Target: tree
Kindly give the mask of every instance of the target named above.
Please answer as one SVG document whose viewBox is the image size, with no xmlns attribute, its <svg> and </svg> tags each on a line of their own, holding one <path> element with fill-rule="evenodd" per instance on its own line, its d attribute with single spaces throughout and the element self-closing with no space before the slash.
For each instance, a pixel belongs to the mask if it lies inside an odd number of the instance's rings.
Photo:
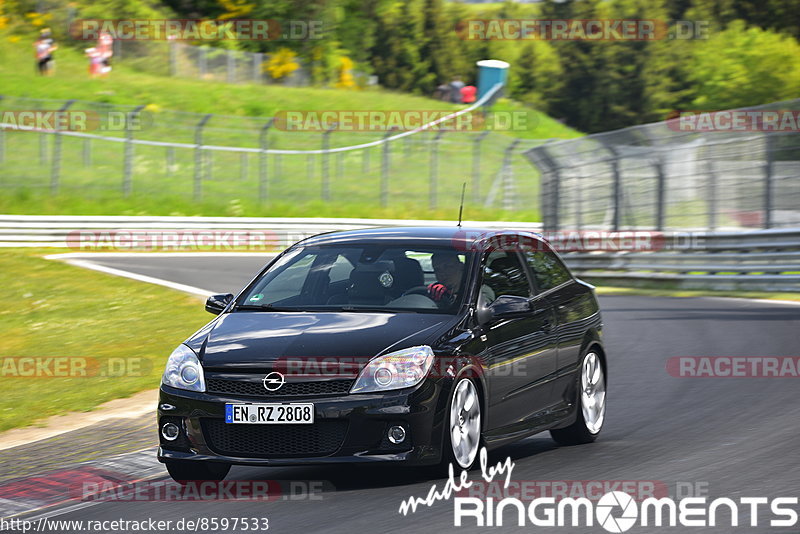
<svg viewBox="0 0 800 534">
<path fill-rule="evenodd" d="M 727 29 L 700 43 L 692 57 L 689 72 L 693 88 L 693 105 L 700 109 L 722 109 L 749 106 L 793 98 L 800 94 L 800 44 L 791 37 L 753 27 L 746 30 L 744 21 L 734 21 Z"/>
</svg>

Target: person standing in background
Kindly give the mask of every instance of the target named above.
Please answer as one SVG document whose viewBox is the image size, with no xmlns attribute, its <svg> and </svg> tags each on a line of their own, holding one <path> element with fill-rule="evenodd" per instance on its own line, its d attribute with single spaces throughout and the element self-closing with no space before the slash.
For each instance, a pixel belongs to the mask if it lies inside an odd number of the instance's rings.
<svg viewBox="0 0 800 534">
<path fill-rule="evenodd" d="M 49 28 L 45 28 L 41 30 L 40 35 L 34 44 L 36 61 L 36 65 L 39 75 L 48 76 L 53 74 L 55 65 L 53 53 L 57 48 Z"/>
<path fill-rule="evenodd" d="M 475 86 L 471 85 L 466 85 L 461 90 L 462 103 L 468 104 L 472 103 L 476 101 L 476 96 L 477 90 Z"/>
<path fill-rule="evenodd" d="M 111 58 L 113 55 L 113 37 L 107 32 L 102 32 L 99 37 L 97 47 L 96 47 L 101 58 L 101 74 L 108 74 L 111 70 Z"/>
<path fill-rule="evenodd" d="M 450 88 L 450 101 L 453 103 L 461 103 L 462 99 L 461 90 L 465 85 L 460 79 L 459 77 L 455 77 L 449 84 Z"/>
</svg>

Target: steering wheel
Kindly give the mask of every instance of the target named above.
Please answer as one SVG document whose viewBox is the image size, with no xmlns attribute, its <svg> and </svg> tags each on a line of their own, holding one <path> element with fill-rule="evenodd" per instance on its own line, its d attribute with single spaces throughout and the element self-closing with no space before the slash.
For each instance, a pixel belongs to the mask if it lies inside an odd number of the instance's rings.
<svg viewBox="0 0 800 534">
<path fill-rule="evenodd" d="M 416 286 L 409 289 L 403 292 L 402 296 L 418 294 L 423 295 L 430 298 L 428 291 L 428 286 L 423 285 L 421 286 Z"/>
</svg>

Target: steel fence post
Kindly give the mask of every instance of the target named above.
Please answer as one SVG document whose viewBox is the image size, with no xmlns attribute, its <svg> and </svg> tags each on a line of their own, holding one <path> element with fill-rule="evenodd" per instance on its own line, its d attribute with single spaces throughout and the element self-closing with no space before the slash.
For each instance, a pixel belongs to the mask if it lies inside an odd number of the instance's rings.
<svg viewBox="0 0 800 534">
<path fill-rule="evenodd" d="M 203 153 L 202 149 L 203 133 L 203 129 L 206 124 L 211 118 L 213 114 L 207 114 L 199 121 L 195 128 L 195 147 L 194 170 L 194 187 L 193 198 L 196 200 L 200 200 L 202 196 L 203 162 Z"/>
<path fill-rule="evenodd" d="M 166 147 L 166 175 L 171 177 L 174 164 L 175 156 L 175 152 L 174 147 Z"/>
<path fill-rule="evenodd" d="M 60 132 L 57 128 L 54 134 L 53 151 L 51 173 L 51 181 L 50 188 L 51 194 L 57 194 L 59 189 L 60 172 L 61 164 L 61 149 L 62 137 Z M 59 113 L 64 112 L 76 101 L 74 100 L 69 100 L 59 109 Z"/>
<path fill-rule="evenodd" d="M 246 181 L 248 177 L 249 172 L 248 165 L 248 152 L 240 152 L 240 181 Z"/>
<path fill-rule="evenodd" d="M 135 108 L 126 115 L 126 139 L 124 149 L 123 180 L 123 196 L 128 198 L 132 189 L 132 171 L 134 147 L 133 144 L 133 132 L 136 124 L 138 124 L 138 118 L 140 111 L 146 106 L 140 105 Z"/>
<path fill-rule="evenodd" d="M 40 131 L 39 136 L 39 161 L 40 165 L 47 165 L 47 134 Z"/>
<path fill-rule="evenodd" d="M 583 183 L 584 174 L 582 172 L 576 174 L 574 178 L 575 183 L 574 187 L 575 191 L 575 221 L 576 229 L 580 232 L 583 228 L 583 212 L 584 198 Z"/>
<path fill-rule="evenodd" d="M 336 128 L 337 124 L 333 122 L 322 134 L 322 152 L 321 157 L 322 187 L 321 196 L 323 201 L 328 202 L 330 199 L 329 160 L 330 156 L 329 150 L 330 140 L 329 138 L 332 131 Z"/>
<path fill-rule="evenodd" d="M 656 219 L 656 231 L 663 231 L 665 225 L 666 209 L 665 197 L 666 189 L 666 176 L 664 171 L 663 164 L 660 153 L 655 161 L 655 165 L 657 176 Z"/>
<path fill-rule="evenodd" d="M 268 131 L 273 124 L 274 118 L 267 121 L 261 129 L 259 135 L 259 144 L 260 148 L 259 157 L 259 202 L 263 204 L 267 200 L 268 196 Z"/>
<path fill-rule="evenodd" d="M 207 71 L 207 50 L 205 46 L 200 46 L 198 52 L 198 70 L 200 79 L 204 79 L 206 75 Z"/>
<path fill-rule="evenodd" d="M 773 227 L 773 214 L 774 190 L 773 192 L 774 180 L 773 171 L 774 167 L 773 163 L 774 159 L 773 154 L 774 148 L 774 134 L 767 133 L 765 139 L 765 153 L 764 184 L 764 228 L 768 229 Z"/>
<path fill-rule="evenodd" d="M 253 81 L 256 83 L 261 83 L 263 80 L 261 73 L 261 67 L 263 59 L 263 53 L 259 52 L 253 55 L 253 63 L 252 67 Z"/>
<path fill-rule="evenodd" d="M 314 176 L 314 169 L 315 163 L 313 154 L 308 154 L 306 157 L 307 179 L 309 183 L 313 180 Z"/>
<path fill-rule="evenodd" d="M 442 129 L 437 132 L 432 141 L 429 164 L 429 208 L 432 210 L 436 209 L 438 200 L 437 196 L 438 190 L 438 153 L 439 143 L 445 131 Z"/>
<path fill-rule="evenodd" d="M 168 43 L 169 65 L 169 72 L 170 76 L 177 76 L 177 49 L 178 43 L 174 40 L 169 40 Z"/>
<path fill-rule="evenodd" d="M 713 231 L 717 225 L 717 178 L 713 163 L 714 162 L 709 159 L 706 164 L 708 172 L 707 201 L 708 220 L 707 224 L 708 230 Z"/>
<path fill-rule="evenodd" d="M 388 206 L 389 184 L 390 149 L 390 142 L 385 140 L 392 134 L 392 130 L 388 130 L 383 137 L 381 172 L 380 204 L 384 208 Z"/>
<path fill-rule="evenodd" d="M 235 83 L 235 59 L 233 56 L 233 52 L 231 49 L 227 49 L 226 56 L 226 69 L 227 79 L 228 83 Z"/>
<path fill-rule="evenodd" d="M 90 167 L 92 159 L 91 156 L 91 138 L 85 138 L 83 145 L 83 163 L 84 167 Z"/>
<path fill-rule="evenodd" d="M 341 152 L 336 155 L 336 176 L 337 180 L 341 179 L 344 173 L 344 162 L 345 154 Z"/>
<path fill-rule="evenodd" d="M 481 156 L 481 145 L 484 139 L 489 135 L 490 131 L 484 131 L 477 135 L 473 142 L 472 180 L 472 192 L 473 202 L 478 203 L 480 202 L 480 178 Z"/>
<path fill-rule="evenodd" d="M 513 211 L 514 207 L 514 202 L 513 193 L 514 189 L 513 184 L 513 165 L 512 160 L 513 156 L 513 152 L 521 141 L 521 139 L 514 139 L 510 145 L 505 149 L 502 171 L 502 193 L 503 197 L 502 204 L 504 210 L 509 211 Z"/>
<path fill-rule="evenodd" d="M 619 231 L 621 223 L 622 207 L 622 179 L 619 164 L 620 157 L 616 150 L 610 146 L 605 146 L 611 153 L 613 158 L 611 162 L 613 178 L 613 200 L 612 223 L 612 231 Z"/>
</svg>

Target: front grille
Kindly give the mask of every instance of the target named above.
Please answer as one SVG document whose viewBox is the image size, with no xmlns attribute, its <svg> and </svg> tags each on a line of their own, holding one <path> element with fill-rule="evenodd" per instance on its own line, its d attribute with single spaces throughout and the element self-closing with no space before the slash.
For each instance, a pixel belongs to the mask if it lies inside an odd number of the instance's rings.
<svg viewBox="0 0 800 534">
<path fill-rule="evenodd" d="M 207 445 L 216 453 L 228 456 L 274 458 L 327 456 L 337 451 L 343 442 L 348 428 L 348 422 L 344 420 L 318 421 L 312 424 L 274 425 L 227 424 L 222 419 L 204 419 L 201 423 Z"/>
<path fill-rule="evenodd" d="M 249 379 L 238 379 L 234 380 L 215 378 L 208 378 L 207 383 L 207 392 L 212 393 L 259 397 L 313 396 L 347 394 L 355 381 L 351 379 L 296 382 L 287 382 L 279 390 L 272 392 L 265 390 L 261 378 L 257 380 Z"/>
</svg>

